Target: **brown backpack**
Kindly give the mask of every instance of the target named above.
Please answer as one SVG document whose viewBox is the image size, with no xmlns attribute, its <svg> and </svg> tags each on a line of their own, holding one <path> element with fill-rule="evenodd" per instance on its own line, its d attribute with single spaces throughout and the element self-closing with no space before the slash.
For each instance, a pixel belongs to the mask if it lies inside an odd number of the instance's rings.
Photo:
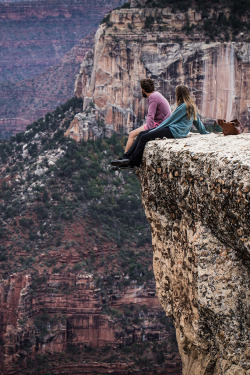
<svg viewBox="0 0 250 375">
<path fill-rule="evenodd" d="M 226 136 L 227 135 L 237 135 L 243 132 L 243 128 L 241 123 L 236 119 L 233 120 L 228 122 L 224 120 L 218 118 L 217 123 L 223 130 L 223 134 Z"/>
</svg>

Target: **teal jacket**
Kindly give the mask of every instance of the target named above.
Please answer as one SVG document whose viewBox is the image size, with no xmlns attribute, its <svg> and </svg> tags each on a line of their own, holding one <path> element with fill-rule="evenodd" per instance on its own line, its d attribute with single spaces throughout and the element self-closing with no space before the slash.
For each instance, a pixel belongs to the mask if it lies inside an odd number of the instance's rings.
<svg viewBox="0 0 250 375">
<path fill-rule="evenodd" d="M 183 103 L 176 108 L 176 109 L 173 113 L 156 128 L 151 130 L 150 132 L 156 131 L 161 128 L 164 128 L 169 127 L 170 130 L 174 137 L 175 138 L 186 138 L 191 129 L 192 125 L 194 125 L 197 130 L 202 134 L 210 134 L 205 128 L 198 115 L 197 113 L 197 120 L 193 120 L 193 115 L 189 120 L 187 116 L 186 105 L 187 104 Z"/>
</svg>

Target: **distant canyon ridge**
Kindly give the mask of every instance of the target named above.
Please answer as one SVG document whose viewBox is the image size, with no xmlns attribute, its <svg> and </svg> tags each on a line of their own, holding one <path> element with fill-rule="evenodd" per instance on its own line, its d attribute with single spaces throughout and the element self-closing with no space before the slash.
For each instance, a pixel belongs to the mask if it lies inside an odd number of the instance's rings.
<svg viewBox="0 0 250 375">
<path fill-rule="evenodd" d="M 63 103 L 74 95 L 74 87 L 75 75 L 79 70 L 79 66 L 88 50 L 93 47 L 93 40 L 96 29 L 107 12 L 123 4 L 125 0 L 95 0 L 90 3 L 86 0 L 79 0 L 69 1 L 65 0 L 55 1 L 34 0 L 24 2 L 0 1 L 0 135 L 0 139 L 25 129 L 26 126 L 46 113 L 55 109 L 58 105 Z"/>
</svg>

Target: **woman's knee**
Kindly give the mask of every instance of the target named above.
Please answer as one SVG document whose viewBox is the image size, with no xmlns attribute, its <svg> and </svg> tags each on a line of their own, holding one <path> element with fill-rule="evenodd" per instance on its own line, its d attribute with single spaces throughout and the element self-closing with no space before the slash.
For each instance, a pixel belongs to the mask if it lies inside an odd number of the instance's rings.
<svg viewBox="0 0 250 375">
<path fill-rule="evenodd" d="M 151 135 L 147 134 L 143 134 L 141 137 L 141 141 L 144 142 L 146 142 L 152 139 L 152 135 L 150 134 Z"/>
<path fill-rule="evenodd" d="M 139 140 L 145 135 L 146 132 L 147 134 L 147 131 L 143 131 L 139 133 L 137 137 L 138 141 Z"/>
</svg>

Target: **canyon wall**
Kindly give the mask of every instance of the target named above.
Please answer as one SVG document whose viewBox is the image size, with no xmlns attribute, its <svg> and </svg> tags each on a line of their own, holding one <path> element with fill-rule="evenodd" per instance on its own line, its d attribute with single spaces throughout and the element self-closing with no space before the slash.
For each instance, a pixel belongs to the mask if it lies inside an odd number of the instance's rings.
<svg viewBox="0 0 250 375">
<path fill-rule="evenodd" d="M 76 273 L 49 275 L 45 288 L 40 285 L 34 293 L 34 283 L 39 282 L 28 274 L 12 274 L 8 280 L 0 282 L 0 311 L 1 323 L 0 332 L 5 342 L 0 363 L 1 374 L 26 374 L 27 369 L 31 368 L 32 374 L 39 370 L 37 355 L 46 357 L 46 361 L 52 366 L 49 371 L 55 375 L 60 375 L 64 369 L 70 374 L 86 373 L 93 374 L 109 373 L 116 374 L 128 374 L 129 368 L 134 365 L 132 360 L 120 353 L 119 348 L 150 340 L 156 343 L 167 343 L 168 356 L 163 368 L 156 365 L 152 371 L 147 371 L 146 374 L 181 374 L 181 363 L 175 347 L 171 344 L 175 339 L 175 334 L 169 319 L 169 331 L 165 330 L 160 322 L 162 318 L 162 309 L 155 294 L 155 286 L 154 282 L 143 285 L 135 285 L 122 293 L 114 284 L 112 291 L 112 311 L 116 311 L 125 305 L 130 307 L 134 302 L 144 316 L 144 325 L 140 329 L 138 325 L 132 329 L 121 325 L 121 316 L 110 316 L 110 312 L 103 311 L 100 297 L 103 290 L 96 287 L 93 273 Z M 64 364 L 59 358 L 60 353 L 66 357 L 69 353 L 75 356 L 74 360 Z M 114 349 L 117 354 L 117 359 L 109 364 L 107 358 Z M 139 375 L 145 372 L 136 370 Z M 142 313 L 142 309 L 147 310 L 146 314 Z M 42 373 L 46 373 L 46 365 Z M 84 361 L 85 365 L 80 364 Z"/>
<path fill-rule="evenodd" d="M 81 69 L 76 81 L 75 88 L 76 95 L 84 98 L 84 109 L 92 101 L 110 130 L 127 132 L 143 123 L 147 112 L 146 100 L 141 97 L 140 86 L 140 79 L 147 77 L 154 79 L 158 90 L 173 104 L 175 99 L 175 87 L 179 84 L 185 84 L 189 86 L 195 98 L 202 118 L 205 124 L 211 124 L 215 118 L 224 118 L 230 120 L 236 117 L 242 121 L 246 129 L 249 129 L 249 110 L 250 46 L 245 35 L 239 35 L 234 42 L 211 41 L 202 27 L 206 21 L 216 18 L 221 11 L 229 18 L 230 10 L 222 5 L 216 11 L 212 9 L 205 17 L 202 12 L 191 8 L 186 13 L 178 11 L 172 12 L 170 8 L 148 8 L 141 4 L 140 8 L 136 8 L 137 3 L 131 4 L 135 8 L 116 10 L 112 11 L 106 23 L 100 25 L 95 37 L 95 46 L 93 54 L 88 54 L 81 65 Z"/>
<path fill-rule="evenodd" d="M 154 271 L 158 296 L 168 316 L 173 316 L 176 330 L 178 344 L 183 364 L 183 375 L 247 375 L 249 368 L 249 339 L 247 327 L 247 302 L 249 298 L 249 261 L 250 239 L 249 235 L 250 183 L 249 175 L 250 169 L 250 135 L 228 136 L 210 134 L 202 136 L 194 134 L 181 140 L 160 140 L 151 142 L 146 146 L 143 162 L 137 173 L 141 184 L 142 199 L 147 218 L 151 226 L 154 257 Z"/>
</svg>

